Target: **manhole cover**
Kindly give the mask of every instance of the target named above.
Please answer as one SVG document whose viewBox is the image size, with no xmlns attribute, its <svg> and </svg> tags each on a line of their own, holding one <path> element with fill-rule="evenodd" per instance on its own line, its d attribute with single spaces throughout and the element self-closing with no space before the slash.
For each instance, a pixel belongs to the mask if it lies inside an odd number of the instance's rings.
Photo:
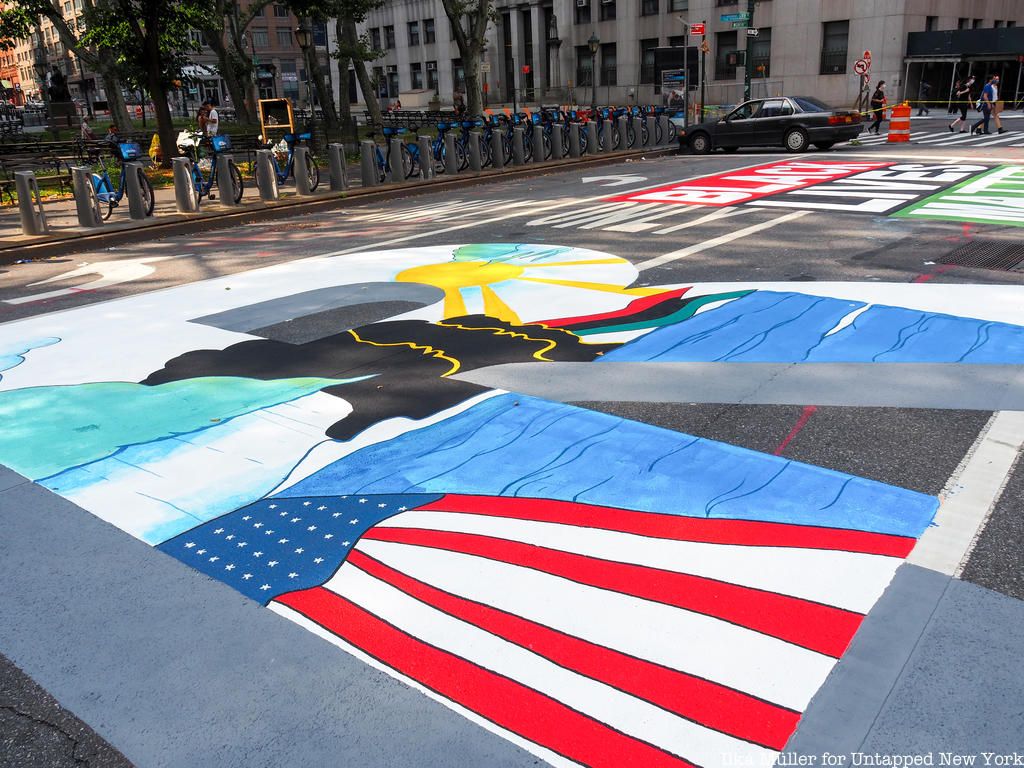
<svg viewBox="0 0 1024 768">
<path fill-rule="evenodd" d="M 1024 272 L 1024 245 L 1002 241 L 992 241 L 976 240 L 957 248 L 945 256 L 939 259 L 939 263 L 973 268 L 1019 272 Z"/>
</svg>

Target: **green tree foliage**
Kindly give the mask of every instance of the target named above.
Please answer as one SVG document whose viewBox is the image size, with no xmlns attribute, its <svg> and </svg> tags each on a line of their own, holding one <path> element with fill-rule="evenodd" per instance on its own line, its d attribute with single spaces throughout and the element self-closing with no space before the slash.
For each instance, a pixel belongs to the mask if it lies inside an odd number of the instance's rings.
<svg viewBox="0 0 1024 768">
<path fill-rule="evenodd" d="M 495 12 L 492 0 L 441 0 L 451 25 L 455 41 L 464 65 L 466 85 L 466 103 L 469 114 L 478 116 L 483 111 L 480 67 L 484 49 L 485 34 L 488 23 L 494 20 Z"/>
</svg>

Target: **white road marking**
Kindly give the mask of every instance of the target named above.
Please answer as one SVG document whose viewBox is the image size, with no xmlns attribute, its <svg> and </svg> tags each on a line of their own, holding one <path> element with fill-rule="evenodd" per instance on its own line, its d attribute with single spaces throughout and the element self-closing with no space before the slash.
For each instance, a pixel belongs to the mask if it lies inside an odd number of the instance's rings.
<svg viewBox="0 0 1024 768">
<path fill-rule="evenodd" d="M 678 260 L 686 257 L 742 238 L 771 228 L 810 214 L 810 210 L 798 210 L 761 223 L 683 248 L 636 264 L 638 270 L 645 270 Z"/>
<path fill-rule="evenodd" d="M 155 256 L 115 261 L 87 263 L 77 269 L 59 274 L 43 280 L 28 284 L 26 288 L 89 275 L 99 275 L 98 278 L 80 285 L 4 300 L 8 304 L 24 304 L 85 292 L 93 291 L 146 277 L 156 270 L 148 264 L 175 258 L 172 256 Z"/>
<path fill-rule="evenodd" d="M 710 213 L 693 220 L 661 229 L 656 231 L 655 234 L 668 234 L 685 229 L 694 227 L 698 225 L 755 211 L 760 209 L 752 206 L 748 207 L 736 207 L 728 206 L 713 211 Z"/>
<path fill-rule="evenodd" d="M 1001 411 L 994 413 L 948 482 L 941 496 L 942 500 L 933 525 L 924 532 L 906 562 L 953 576 L 960 575 L 979 535 L 1003 492 L 1024 445 L 1024 411 Z"/>
</svg>

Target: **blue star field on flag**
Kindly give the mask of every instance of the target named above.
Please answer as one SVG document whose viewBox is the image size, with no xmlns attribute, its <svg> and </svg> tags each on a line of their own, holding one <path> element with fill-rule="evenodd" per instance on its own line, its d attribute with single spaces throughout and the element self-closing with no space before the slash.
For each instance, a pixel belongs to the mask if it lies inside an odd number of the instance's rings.
<svg viewBox="0 0 1024 768">
<path fill-rule="evenodd" d="M 159 549 L 211 577 L 221 581 L 264 605 L 281 594 L 323 584 L 338 569 L 360 537 L 370 528 L 386 518 L 439 499 L 441 494 L 369 494 L 325 497 L 267 498 L 205 523 L 159 545 Z"/>
</svg>

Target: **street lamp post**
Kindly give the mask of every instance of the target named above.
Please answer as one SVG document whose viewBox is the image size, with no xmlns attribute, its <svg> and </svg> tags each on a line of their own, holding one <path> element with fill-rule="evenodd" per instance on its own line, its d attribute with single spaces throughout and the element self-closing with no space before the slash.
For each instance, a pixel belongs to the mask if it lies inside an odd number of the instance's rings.
<svg viewBox="0 0 1024 768">
<path fill-rule="evenodd" d="M 591 107 L 591 119 L 596 119 L 597 111 L 596 86 L 596 57 L 600 44 L 600 40 L 596 35 L 596 33 L 592 33 L 590 37 L 587 41 L 591 55 L 591 88 L 592 92 Z"/>
<path fill-rule="evenodd" d="M 307 106 L 309 110 L 309 114 L 307 126 L 307 129 L 311 134 L 313 129 L 313 104 L 310 81 L 310 57 L 309 51 L 312 43 L 312 32 L 306 20 L 302 20 L 295 31 L 296 41 L 302 51 L 304 60 L 306 77 Z"/>
</svg>

